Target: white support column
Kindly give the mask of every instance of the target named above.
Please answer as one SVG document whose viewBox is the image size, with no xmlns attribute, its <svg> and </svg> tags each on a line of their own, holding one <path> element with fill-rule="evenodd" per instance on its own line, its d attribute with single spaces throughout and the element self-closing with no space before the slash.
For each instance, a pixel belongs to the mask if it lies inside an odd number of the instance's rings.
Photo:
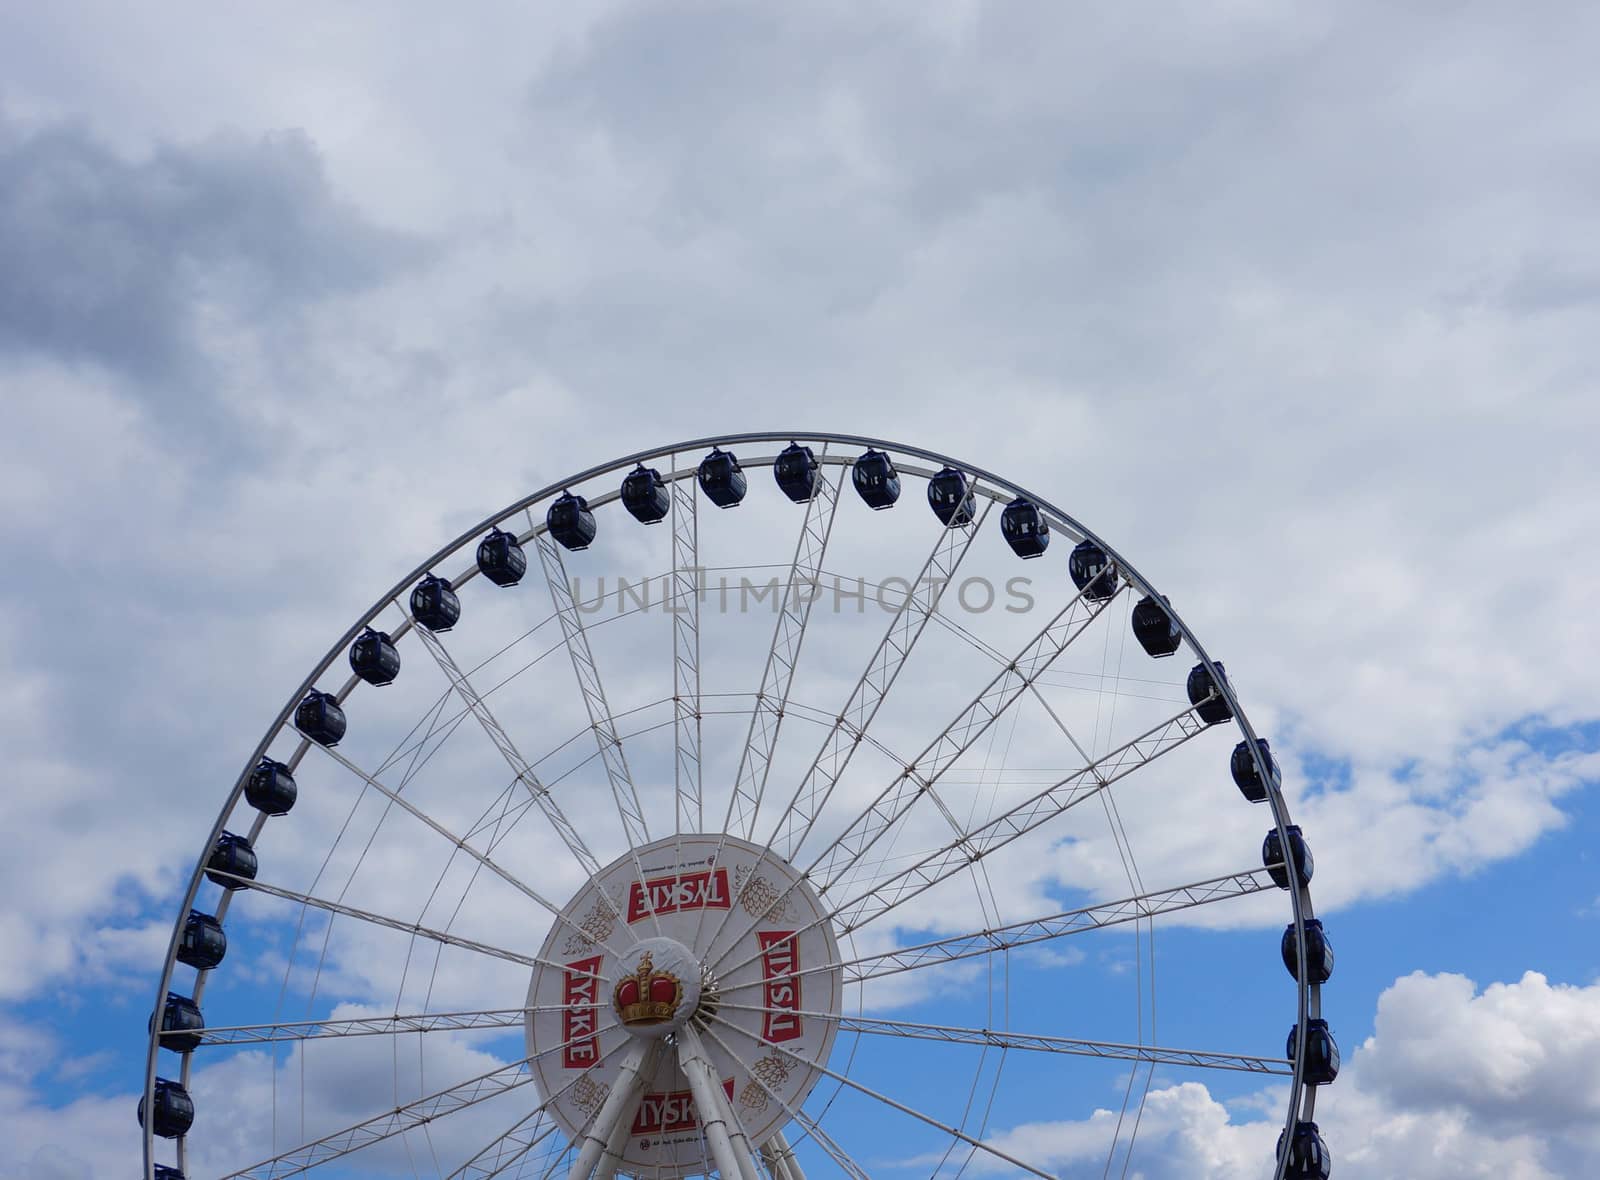
<svg viewBox="0 0 1600 1180">
<path fill-rule="evenodd" d="M 763 1159 L 775 1180 L 805 1180 L 804 1173 L 783 1133 L 779 1131 L 772 1136 L 762 1148 Z"/>
<path fill-rule="evenodd" d="M 569 1174 L 569 1180 L 587 1180 L 596 1169 L 617 1125 L 627 1126 L 626 1120 L 636 1107 L 647 1074 L 642 1068 L 647 1056 L 653 1061 L 655 1045 L 638 1040 L 624 1059 L 607 1098 L 583 1137 L 580 1153 Z"/>
<path fill-rule="evenodd" d="M 598 1168 L 595 1173 L 595 1180 L 614 1180 L 620 1166 L 631 1124 L 625 1110 L 624 1116 L 618 1119 L 607 1142 Z"/>
<path fill-rule="evenodd" d="M 722 1180 L 761 1180 L 754 1166 L 752 1150 L 746 1135 L 726 1102 L 714 1068 L 693 1025 L 686 1024 L 677 1033 L 681 1069 L 689 1082 L 705 1135 Z"/>
</svg>

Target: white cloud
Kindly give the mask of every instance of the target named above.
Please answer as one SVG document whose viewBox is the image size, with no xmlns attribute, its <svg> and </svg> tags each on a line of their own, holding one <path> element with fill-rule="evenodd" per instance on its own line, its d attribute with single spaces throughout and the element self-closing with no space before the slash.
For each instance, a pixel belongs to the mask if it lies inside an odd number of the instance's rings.
<svg viewBox="0 0 1600 1180">
<path fill-rule="evenodd" d="M 1344 1068 L 1335 1084 L 1319 1091 L 1316 1118 L 1341 1180 L 1384 1180 L 1402 1174 L 1424 1180 L 1470 1177 L 1540 1180 L 1584 1175 L 1595 1145 L 1596 1041 L 1600 1039 L 1600 986 L 1552 985 L 1538 972 L 1479 990 L 1464 976 L 1418 973 L 1397 980 L 1379 999 L 1375 1034 L 1358 1047 L 1346 1047 Z M 1201 1082 L 1187 1081 L 1152 1090 L 1139 1128 L 1134 1167 L 1149 1180 L 1184 1177 L 1230 1178 L 1268 1176 L 1286 1092 L 1280 1087 L 1225 1106 Z M 995 1146 L 1069 1176 L 1098 1174 L 1118 1119 L 1114 1110 L 1097 1110 L 1089 1119 L 1019 1125 L 991 1137 Z M 979 1159 L 978 1170 L 1006 1175 L 1007 1166 Z"/>
</svg>

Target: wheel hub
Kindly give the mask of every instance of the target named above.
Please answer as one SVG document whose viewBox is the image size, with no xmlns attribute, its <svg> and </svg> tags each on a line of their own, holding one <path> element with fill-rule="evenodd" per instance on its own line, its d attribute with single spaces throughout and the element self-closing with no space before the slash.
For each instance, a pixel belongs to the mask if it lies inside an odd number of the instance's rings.
<svg viewBox="0 0 1600 1180">
<path fill-rule="evenodd" d="M 530 983 L 525 1024 L 530 1065 L 549 1114 L 576 1140 L 585 1132 L 614 1084 L 629 1046 L 643 1039 L 663 1042 L 629 1122 L 623 1169 L 666 1178 L 704 1171 L 701 1120 L 677 1056 L 674 1034 L 693 1022 L 732 1111 L 753 1144 L 761 1144 L 790 1120 L 823 1075 L 843 1000 L 837 942 L 820 901 L 792 866 L 767 849 L 729 836 L 695 834 L 661 839 L 615 861 L 579 890 L 551 927 Z"/>
</svg>

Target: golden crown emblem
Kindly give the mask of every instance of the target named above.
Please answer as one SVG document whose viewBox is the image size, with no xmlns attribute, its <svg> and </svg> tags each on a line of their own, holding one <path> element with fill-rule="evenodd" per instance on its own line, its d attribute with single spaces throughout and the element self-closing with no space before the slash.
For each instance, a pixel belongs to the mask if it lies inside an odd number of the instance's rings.
<svg viewBox="0 0 1600 1180">
<path fill-rule="evenodd" d="M 624 1026 L 648 1026 L 672 1020 L 684 996 L 681 979 L 669 972 L 654 970 L 651 953 L 647 951 L 642 955 L 635 971 L 620 978 L 614 988 L 613 1003 Z"/>
</svg>

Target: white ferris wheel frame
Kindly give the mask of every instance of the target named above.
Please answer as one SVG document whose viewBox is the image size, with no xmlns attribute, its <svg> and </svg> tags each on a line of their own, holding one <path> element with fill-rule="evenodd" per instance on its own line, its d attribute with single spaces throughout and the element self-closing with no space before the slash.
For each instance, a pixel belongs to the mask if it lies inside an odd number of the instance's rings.
<svg viewBox="0 0 1600 1180">
<path fill-rule="evenodd" d="M 633 854 L 648 837 L 644 817 L 604 693 L 564 571 L 561 551 L 530 509 L 586 481 L 655 461 L 698 454 L 714 447 L 798 443 L 819 449 L 816 491 L 808 502 L 791 572 L 804 580 L 818 573 L 839 491 L 857 457 L 841 450 L 868 448 L 890 453 L 900 473 L 926 478 L 947 466 L 969 474 L 973 494 L 986 502 L 965 526 L 947 528 L 924 569 L 958 561 L 991 505 L 1023 496 L 1034 504 L 1053 527 L 1076 540 L 1093 542 L 1104 551 L 1127 588 L 1158 599 L 1227 704 L 1253 758 L 1286 860 L 1290 862 L 1289 812 L 1279 786 L 1260 750 L 1258 737 L 1232 687 L 1182 618 L 1114 547 L 1044 497 L 973 464 L 926 448 L 877 438 L 829 432 L 781 431 L 709 436 L 648 449 L 603 463 L 548 485 L 498 511 L 451 540 L 396 582 L 337 640 L 289 698 L 248 759 L 214 822 L 185 890 L 161 972 L 147 1054 L 144 1084 L 144 1108 L 152 1113 L 162 1045 L 161 1012 L 171 986 L 185 921 L 207 876 L 207 859 L 241 800 L 252 772 L 279 734 L 288 727 L 298 705 L 353 642 L 386 609 L 397 606 L 406 620 L 390 633 L 394 640 L 414 630 L 471 713 L 476 717 L 545 817 L 592 878 L 600 866 L 442 643 L 426 626 L 416 625 L 403 603 L 413 584 L 448 557 L 473 545 L 489 528 L 508 527 L 520 544 L 533 543 L 544 569 L 609 782 Z M 896 1036 L 1167 1063 L 1285 1074 L 1292 1076 L 1284 1122 L 1287 1136 L 1299 1121 L 1313 1117 L 1317 1087 L 1305 1081 L 1308 1023 L 1320 1016 L 1320 984 L 1308 979 L 1306 925 L 1314 916 L 1308 887 L 1292 870 L 1288 874 L 1296 962 L 1302 965 L 1296 980 L 1297 1019 L 1294 1050 L 1288 1060 L 1088 1041 L 821 1013 L 815 1015 L 839 1021 L 840 1031 L 875 1032 Z M 987 930 L 855 958 L 840 964 L 852 983 L 933 962 L 947 962 L 1053 938 L 1060 934 L 1127 922 L 1270 888 L 1262 869 L 1245 871 Z M 672 563 L 669 591 L 680 608 L 673 612 L 674 662 L 674 777 L 676 830 L 705 831 L 700 786 L 700 739 L 698 709 L 699 613 L 695 577 L 698 526 L 695 465 L 662 472 L 671 499 Z M 809 604 L 796 604 L 786 595 L 759 693 L 750 712 L 750 730 L 720 833 L 755 837 L 751 832 L 788 694 L 788 684 L 805 631 Z M 242 1179 L 267 1176 L 260 1168 L 289 1164 L 298 1172 L 530 1081 L 526 1060 L 520 1060 L 276 1157 L 233 1175 Z M 676 1047 L 698 1102 L 732 1124 L 732 1134 L 706 1129 L 716 1167 L 725 1176 L 757 1180 L 756 1161 L 776 1180 L 804 1180 L 799 1165 L 781 1131 L 761 1145 L 741 1143 L 737 1117 L 711 1079 L 704 1040 L 722 1040 L 713 1027 L 703 1037 L 687 1026 Z M 516 1009 L 206 1028 L 203 1041 L 216 1044 L 261 1043 L 332 1036 L 386 1035 L 430 1030 L 521 1026 L 528 1009 Z M 873 685 L 873 662 L 861 676 L 848 706 L 841 710 L 829 734 L 838 745 L 860 741 L 866 727 L 849 724 L 872 705 L 886 664 L 897 670 L 938 601 L 907 611 L 916 596 L 908 593 L 877 657 L 879 684 Z M 458 936 L 268 884 L 240 879 L 238 885 L 313 907 L 534 966 L 539 960 Z M 542 1113 L 553 1094 L 451 1176 L 493 1176 L 559 1130 Z M 324 747 L 324 752 L 401 808 L 408 811 L 563 922 L 560 905 L 529 887 L 338 752 Z M 628 1125 L 616 1112 L 629 1086 L 619 1084 L 595 1122 L 600 1132 L 589 1131 L 577 1146 L 587 1175 L 614 1177 L 619 1161 L 616 1138 Z M 850 1087 L 1031 1173 L 1044 1176 L 1049 1174 L 824 1066 L 821 1072 L 840 1085 Z M 867 1175 L 817 1122 L 786 1106 L 785 1111 L 847 1175 Z M 1163 739 L 1153 730 L 1122 749 L 1090 762 L 1081 772 L 1099 790 L 1118 777 L 1115 757 L 1134 747 L 1131 770 L 1145 763 L 1138 742 Z M 968 710 L 967 724 L 996 717 L 1032 683 L 1012 662 L 1010 692 L 986 703 L 982 695 Z M 812 868 L 832 869 L 828 879 L 837 883 L 876 837 L 864 831 L 865 844 L 845 859 L 842 869 L 832 857 L 842 845 L 835 841 Z M 827 741 L 796 796 L 799 814 L 814 820 L 826 798 L 827 781 L 820 800 L 811 798 L 809 811 L 802 797 L 828 751 Z M 787 811 L 766 845 L 773 850 L 787 826 L 786 851 L 798 850 L 809 830 L 809 820 L 796 837 L 792 812 Z M 142 1134 L 145 1180 L 154 1180 L 154 1117 L 146 1119 Z M 945 762 L 952 733 L 960 719 L 945 728 L 926 755 Z M 225 888 L 215 909 L 215 920 L 222 923 L 237 888 Z M 925 859 L 968 855 L 964 838 Z M 353 673 L 332 696 L 341 704 L 361 681 Z M 289 763 L 291 770 L 315 743 L 303 735 Z M 199 969 L 192 1000 L 199 1004 L 211 970 Z M 448 583 L 454 590 L 480 573 L 474 564 Z M 188 1084 L 194 1053 L 184 1051 L 179 1082 Z M 1290 1152 L 1280 1150 L 1274 1180 L 1282 1180 L 1289 1163 Z M 743 467 L 771 466 L 775 454 L 740 460 Z M 257 812 L 247 834 L 253 845 L 267 817 Z M 622 1068 L 630 1084 L 635 1081 L 640 1061 L 631 1056 Z M 991 832 L 997 846 L 1032 828 L 1022 826 L 1018 832 Z M 846 907 L 874 897 L 879 885 L 832 912 L 835 920 Z M 936 863 L 925 870 L 925 888 L 943 878 Z M 912 766 L 902 777 L 911 792 L 922 786 Z M 620 498 L 619 491 L 590 498 L 592 508 Z M 183 1170 L 186 1160 L 185 1136 L 177 1136 L 178 1167 Z M 513 517 L 525 513 L 529 528 L 517 531 Z M 878 835 L 899 815 L 892 808 Z M 836 480 L 828 481 L 829 468 L 838 468 Z M 1073 786 L 1064 780 L 1050 790 Z M 1169 726 L 1193 711 L 1185 709 Z M 1099 768 L 1110 761 L 1111 775 Z M 1015 819 L 1016 809 L 999 818 Z M 905 889 L 906 875 L 895 880 Z M 901 620 L 907 613 L 924 617 Z"/>
</svg>

